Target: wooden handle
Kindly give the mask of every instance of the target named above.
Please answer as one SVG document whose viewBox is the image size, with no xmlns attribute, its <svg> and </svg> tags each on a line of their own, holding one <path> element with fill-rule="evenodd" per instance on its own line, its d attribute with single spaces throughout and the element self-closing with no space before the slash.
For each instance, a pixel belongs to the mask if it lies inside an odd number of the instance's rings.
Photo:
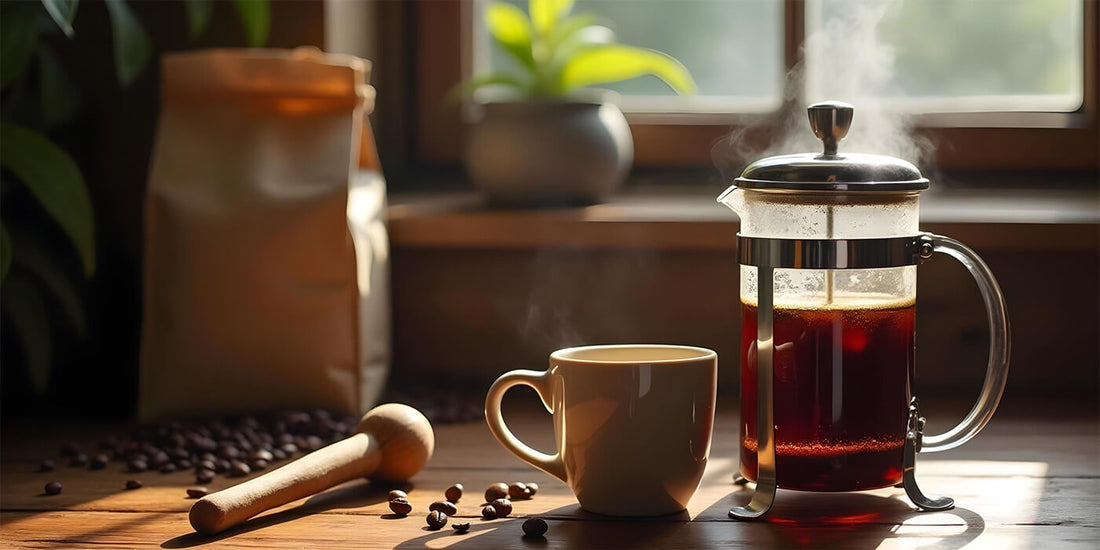
<svg viewBox="0 0 1100 550">
<path fill-rule="evenodd" d="M 192 506 L 189 517 L 195 531 L 206 534 L 213 534 L 238 524 L 262 512 L 327 489 L 349 480 L 370 476 L 380 464 L 383 455 L 374 436 L 364 433 L 358 433 L 346 439 L 320 449 L 282 467 L 253 479 L 202 498 Z"/>
</svg>

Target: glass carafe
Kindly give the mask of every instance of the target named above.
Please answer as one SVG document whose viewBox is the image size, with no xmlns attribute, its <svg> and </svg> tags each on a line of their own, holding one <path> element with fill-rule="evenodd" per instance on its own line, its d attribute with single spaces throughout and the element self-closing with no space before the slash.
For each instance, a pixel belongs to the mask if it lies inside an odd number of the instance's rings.
<svg viewBox="0 0 1100 550">
<path fill-rule="evenodd" d="M 892 157 L 839 153 L 837 144 L 847 132 L 854 111 L 850 105 L 830 101 L 809 107 L 811 127 L 825 145 L 825 153 L 776 156 L 753 163 L 718 200 L 739 214 L 740 295 L 742 304 L 741 371 L 741 477 L 757 484 L 752 503 L 730 511 L 734 518 L 760 517 L 772 506 L 776 487 L 812 491 L 853 491 L 902 485 L 921 510 L 938 510 L 953 507 L 952 499 L 925 497 L 915 482 L 915 453 L 949 450 L 973 437 L 991 417 L 1003 390 L 1008 364 L 1008 327 L 1003 298 L 988 267 L 969 249 L 950 238 L 919 232 L 918 200 L 929 183 L 912 164 Z M 911 391 L 915 357 L 916 266 L 937 252 L 957 258 L 973 273 L 986 303 L 991 335 L 991 349 L 984 388 L 977 404 L 960 424 L 944 434 L 925 437 L 918 404 Z"/>
</svg>

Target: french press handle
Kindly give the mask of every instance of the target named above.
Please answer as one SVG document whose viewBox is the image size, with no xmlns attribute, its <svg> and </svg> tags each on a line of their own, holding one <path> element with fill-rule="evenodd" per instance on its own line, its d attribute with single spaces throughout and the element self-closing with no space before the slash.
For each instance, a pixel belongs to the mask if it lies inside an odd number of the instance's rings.
<svg viewBox="0 0 1100 550">
<path fill-rule="evenodd" d="M 922 441 L 917 450 L 921 452 L 940 452 L 960 446 L 976 435 L 990 420 L 1000 401 L 1007 379 L 1010 351 L 1010 328 L 1003 294 L 989 267 L 972 249 L 949 237 L 929 233 L 922 236 L 922 244 L 919 253 L 922 259 L 929 259 L 934 252 L 943 253 L 957 260 L 964 265 L 975 279 L 985 304 L 990 334 L 990 347 L 986 373 L 981 393 L 977 401 L 965 418 L 956 426 L 941 434 L 922 436 Z"/>
</svg>

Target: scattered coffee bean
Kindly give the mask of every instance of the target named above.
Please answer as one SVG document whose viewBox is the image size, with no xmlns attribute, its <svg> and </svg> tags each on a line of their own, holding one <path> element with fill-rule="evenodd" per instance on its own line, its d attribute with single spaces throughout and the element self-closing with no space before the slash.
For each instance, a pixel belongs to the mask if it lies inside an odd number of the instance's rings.
<svg viewBox="0 0 1100 550">
<path fill-rule="evenodd" d="M 262 470 L 267 468 L 269 464 L 268 461 L 261 459 L 253 459 L 249 465 L 252 470 Z"/>
<path fill-rule="evenodd" d="M 449 516 L 454 516 L 457 512 L 457 507 L 452 503 L 448 501 L 436 501 L 429 506 L 429 510 L 434 511 L 439 511 Z"/>
<path fill-rule="evenodd" d="M 52 471 L 55 467 L 55 462 L 50 459 L 45 459 L 40 462 L 39 467 L 39 472 L 47 472 Z"/>
<path fill-rule="evenodd" d="M 487 520 L 491 520 L 497 518 L 497 513 L 495 508 L 491 505 L 487 505 L 482 508 L 482 517 Z"/>
<path fill-rule="evenodd" d="M 390 499 L 389 506 L 393 513 L 399 516 L 407 516 L 413 509 L 412 505 L 404 497 L 398 497 L 400 498 Z"/>
<path fill-rule="evenodd" d="M 463 494 L 463 488 L 462 484 L 456 484 L 446 489 L 445 494 L 445 498 L 449 501 L 453 503 L 457 503 L 461 498 Z"/>
<path fill-rule="evenodd" d="M 230 469 L 231 465 L 230 461 L 223 459 L 216 459 L 214 462 L 215 466 L 214 471 L 217 473 L 225 473 Z"/>
<path fill-rule="evenodd" d="M 454 529 L 457 534 L 465 534 L 469 529 L 471 525 L 470 522 L 465 522 L 461 523 L 456 523 L 452 524 L 452 528 Z"/>
<path fill-rule="evenodd" d="M 508 486 L 508 494 L 511 499 L 516 500 L 529 498 L 529 493 L 525 484 L 520 482 L 515 482 Z"/>
<path fill-rule="evenodd" d="M 208 489 L 205 487 L 193 487 L 186 490 L 188 497 L 193 498 L 202 498 L 208 494 Z"/>
<path fill-rule="evenodd" d="M 292 443 L 286 443 L 280 446 L 282 451 L 288 455 L 288 457 L 298 452 L 298 448 L 296 444 Z"/>
<path fill-rule="evenodd" d="M 52 481 L 54 482 L 47 483 L 44 488 L 46 494 L 53 495 L 59 494 L 62 490 L 62 484 L 56 481 Z"/>
<path fill-rule="evenodd" d="M 497 517 L 505 517 L 511 514 L 512 510 L 512 504 L 510 500 L 503 498 L 499 498 L 492 501 L 490 505 L 495 509 Z"/>
<path fill-rule="evenodd" d="M 125 482 L 125 489 L 130 490 L 141 488 L 143 485 L 141 481 L 134 479 L 130 479 Z"/>
<path fill-rule="evenodd" d="M 202 460 L 194 465 L 196 471 L 203 470 L 208 470 L 213 472 L 217 467 L 214 461 L 210 460 Z"/>
<path fill-rule="evenodd" d="M 407 498 L 408 496 L 406 492 L 401 490 L 391 490 L 388 495 L 389 501 L 397 498 Z"/>
<path fill-rule="evenodd" d="M 184 470 L 192 468 L 192 462 L 188 459 L 181 459 L 176 462 L 177 469 Z"/>
<path fill-rule="evenodd" d="M 166 463 L 160 467 L 160 473 L 167 474 L 172 473 L 176 471 L 176 466 L 172 463 Z"/>
<path fill-rule="evenodd" d="M 210 461 L 211 463 L 217 458 L 213 453 L 209 452 L 205 452 L 200 455 L 200 461 Z"/>
<path fill-rule="evenodd" d="M 107 454 L 101 453 L 94 456 L 89 465 L 89 469 L 96 470 L 106 468 L 110 460 Z"/>
<path fill-rule="evenodd" d="M 448 516 L 442 512 L 438 511 L 432 511 L 427 515 L 426 520 L 428 527 L 432 530 L 436 530 L 440 529 L 446 525 L 448 521 Z"/>
<path fill-rule="evenodd" d="M 533 482 L 529 482 L 525 484 L 528 490 L 530 498 L 531 497 L 535 496 L 539 488 L 538 484 Z"/>
<path fill-rule="evenodd" d="M 235 447 L 231 445 L 225 445 L 220 447 L 218 451 L 218 456 L 223 459 L 229 460 L 233 460 L 238 458 L 241 452 Z"/>
<path fill-rule="evenodd" d="M 288 457 L 286 452 L 285 452 L 280 448 L 274 448 L 271 452 L 275 460 L 284 460 Z"/>
<path fill-rule="evenodd" d="M 525 536 L 535 538 L 542 537 L 548 530 L 548 525 L 546 521 L 540 518 L 530 518 L 523 523 L 522 528 Z"/>
<path fill-rule="evenodd" d="M 89 462 L 89 458 L 87 454 L 81 453 L 77 453 L 70 458 L 69 466 L 74 467 L 84 467 L 88 466 Z"/>
<path fill-rule="evenodd" d="M 243 462 L 237 461 L 233 461 L 230 466 L 229 471 L 229 475 L 234 477 L 238 477 L 248 475 L 251 471 L 250 467 Z"/>
<path fill-rule="evenodd" d="M 494 483 L 487 488 L 485 492 L 485 502 L 491 502 L 497 499 L 507 497 L 509 488 L 508 485 L 503 483 Z"/>
<path fill-rule="evenodd" d="M 253 460 L 262 460 L 269 463 L 275 459 L 273 453 L 263 449 L 253 452 L 251 456 Z"/>
<path fill-rule="evenodd" d="M 162 451 L 158 451 L 153 453 L 150 459 L 150 463 L 153 467 L 158 468 L 163 465 L 169 463 L 171 460 L 168 454 Z"/>
<path fill-rule="evenodd" d="M 136 459 L 134 460 L 130 460 L 127 465 L 128 471 L 134 473 L 140 473 L 145 471 L 148 469 L 148 465 L 145 461 Z"/>
<path fill-rule="evenodd" d="M 196 473 L 196 482 L 200 484 L 206 484 L 211 482 L 215 477 L 215 473 L 210 470 L 201 470 Z"/>
</svg>

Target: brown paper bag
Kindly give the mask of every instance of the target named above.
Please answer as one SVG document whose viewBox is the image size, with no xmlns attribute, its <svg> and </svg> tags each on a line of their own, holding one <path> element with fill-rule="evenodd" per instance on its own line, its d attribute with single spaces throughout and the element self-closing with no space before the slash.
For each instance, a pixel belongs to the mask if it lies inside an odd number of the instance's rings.
<svg viewBox="0 0 1100 550">
<path fill-rule="evenodd" d="M 166 55 L 163 62 L 162 105 L 145 206 L 144 310 L 139 405 L 140 418 L 269 410 L 281 407 L 322 407 L 353 413 L 368 409 L 383 388 L 389 360 L 388 245 L 384 224 L 385 191 L 365 117 L 373 105 L 374 90 L 366 84 L 367 62 L 354 57 L 322 54 L 315 50 L 210 50 Z"/>
</svg>

